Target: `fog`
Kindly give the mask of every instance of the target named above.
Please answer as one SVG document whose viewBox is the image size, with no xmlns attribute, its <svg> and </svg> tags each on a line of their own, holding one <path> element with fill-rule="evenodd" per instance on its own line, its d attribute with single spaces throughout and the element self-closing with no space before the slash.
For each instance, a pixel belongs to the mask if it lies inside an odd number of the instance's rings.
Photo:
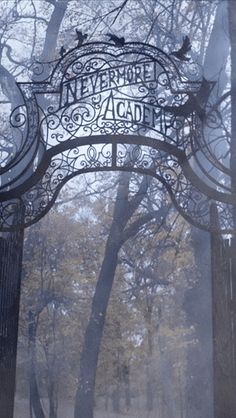
<svg viewBox="0 0 236 418">
<path fill-rule="evenodd" d="M 109 301 L 97 368 L 95 399 L 95 417 L 115 417 L 119 416 L 164 418 L 212 416 L 212 355 L 210 250 L 208 233 L 200 232 L 190 226 L 175 210 L 161 184 L 149 179 L 147 190 L 143 195 L 139 213 L 134 213 L 129 225 L 135 225 L 151 205 L 157 211 L 141 227 L 135 230 L 119 251 L 113 286 Z M 57 199 L 58 205 L 40 222 L 26 231 L 20 317 L 20 329 L 18 338 L 17 387 L 15 402 L 15 417 L 29 417 L 32 404 L 39 393 L 41 406 L 46 417 L 50 416 L 49 403 L 57 417 L 73 417 L 79 374 L 79 365 L 96 285 L 106 254 L 106 244 L 114 221 L 115 209 L 119 203 L 125 211 L 128 197 L 115 186 L 123 181 L 123 187 L 129 188 L 129 201 L 139 193 L 144 178 L 131 173 L 123 174 L 102 173 L 79 178 L 68 184 Z M 36 376 L 37 391 L 33 382 Z M 120 217 L 116 222 L 123 223 Z"/>
<path fill-rule="evenodd" d="M 7 418 L 12 418 L 12 398 L 14 394 L 14 418 L 207 418 L 236 418 L 235 386 L 235 282 L 236 169 L 235 158 L 236 113 L 232 92 L 235 88 L 236 41 L 235 37 L 236 7 L 234 1 L 202 0 L 126 0 L 122 1 L 74 0 L 1 1 L 0 44 L 0 283 L 0 378 L 5 382 L 0 398 L 0 407 Z M 14 391 L 16 340 L 17 344 L 16 387 Z"/>
</svg>

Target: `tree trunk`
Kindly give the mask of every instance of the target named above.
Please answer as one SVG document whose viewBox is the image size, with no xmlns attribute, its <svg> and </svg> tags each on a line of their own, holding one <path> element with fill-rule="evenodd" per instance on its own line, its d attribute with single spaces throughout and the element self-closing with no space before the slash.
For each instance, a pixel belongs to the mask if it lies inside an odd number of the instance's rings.
<svg viewBox="0 0 236 418">
<path fill-rule="evenodd" d="M 194 335 L 198 343 L 189 348 L 187 357 L 188 363 L 188 370 L 186 390 L 188 416 L 192 418 L 212 418 L 213 414 L 213 401 L 212 386 L 213 378 L 212 355 L 212 305 L 210 258 L 210 238 L 208 233 L 192 228 L 191 232 L 193 245 L 194 255 L 197 272 L 196 282 L 193 287 L 186 292 L 184 306 L 185 308 L 187 321 L 190 326 L 194 325 L 196 334 Z"/>
<path fill-rule="evenodd" d="M 29 378 L 30 392 L 30 402 L 31 410 L 34 412 L 35 418 L 46 418 L 44 413 L 42 407 L 39 394 L 37 382 L 36 377 L 35 367 L 31 366 L 30 374 Z"/>
<path fill-rule="evenodd" d="M 236 56 L 236 5 L 235 1 L 228 0 L 228 5 L 229 27 L 229 32 L 231 48 L 231 142 L 230 146 L 231 156 L 230 162 L 231 176 L 231 182 L 232 192 L 236 194 L 236 62 L 235 64 Z M 234 208 L 233 213 L 234 227 L 236 227 L 236 208 Z"/>
<path fill-rule="evenodd" d="M 77 418 L 93 418 L 93 411 L 95 384 L 96 373 L 98 358 L 101 342 L 104 326 L 106 313 L 113 282 L 117 263 L 119 248 L 119 235 L 116 230 L 119 226 L 113 224 L 109 236 L 106 246 L 104 258 L 98 280 L 92 304 L 92 308 L 88 326 L 87 327 L 85 335 L 85 339 L 80 362 L 80 368 L 79 385 L 76 396 L 75 412 L 74 417 Z"/>
<path fill-rule="evenodd" d="M 42 407 L 39 393 L 36 375 L 36 352 L 35 354 L 36 346 L 35 348 L 36 343 L 37 323 L 36 319 L 33 313 L 30 310 L 29 315 L 29 325 L 28 329 L 29 349 L 30 362 L 29 367 L 29 380 L 30 402 L 30 410 L 34 412 L 36 418 L 46 418 Z"/>
<path fill-rule="evenodd" d="M 232 301 L 232 280 L 233 276 L 232 265 L 232 254 L 229 240 L 222 238 L 219 234 L 211 233 L 212 260 L 212 283 L 213 305 L 213 347 L 214 381 L 214 418 L 232 418 L 236 416 L 235 401 L 234 357 L 233 349 L 234 345 L 234 335 Z M 219 224 L 217 209 L 213 204 L 211 210 L 211 223 L 216 229 Z"/>
<path fill-rule="evenodd" d="M 80 360 L 80 369 L 78 390 L 76 394 L 74 418 L 93 418 L 93 411 L 95 387 L 96 371 L 108 304 L 114 280 L 116 268 L 118 260 L 118 254 L 121 246 L 126 238 L 124 238 L 124 231 L 128 221 L 141 202 L 146 194 L 149 183 L 149 178 L 145 176 L 138 191 L 129 202 L 128 198 L 131 173 L 122 173 L 120 179 L 114 209 L 113 219 L 106 245 L 104 256 L 95 291 L 93 298 L 91 312 L 87 328 L 85 334 L 85 338 Z M 137 230 L 134 226 L 132 230 L 132 234 L 136 234 Z M 133 236 L 129 233 L 127 237 Z"/>
<path fill-rule="evenodd" d="M 125 404 L 127 412 L 130 409 L 131 405 L 131 398 L 130 381 L 130 366 L 125 364 L 124 366 L 123 364 L 123 371 L 122 369 L 123 378 L 125 393 Z"/>
<path fill-rule="evenodd" d="M 113 412 L 117 413 L 119 414 L 121 410 L 120 404 L 122 391 L 121 392 L 122 382 L 122 370 L 121 359 L 121 355 L 123 351 L 121 345 L 122 335 L 121 330 L 121 326 L 120 321 L 116 321 L 115 326 L 115 332 L 116 336 L 113 337 L 116 338 L 119 343 L 118 347 L 115 353 L 115 358 L 113 362 L 114 372 L 114 388 L 112 396 L 113 406 Z"/>
<path fill-rule="evenodd" d="M 117 414 L 119 414 L 121 412 L 120 405 L 121 396 L 120 389 L 120 383 L 121 382 L 117 381 L 112 396 L 112 400 L 113 412 Z"/>
<path fill-rule="evenodd" d="M 57 418 L 57 401 L 55 395 L 55 384 L 54 382 L 50 382 L 49 391 L 49 418 Z"/>
<path fill-rule="evenodd" d="M 152 323 L 152 307 L 148 304 L 146 315 L 145 314 L 147 325 L 147 351 L 146 378 L 146 409 L 149 413 L 153 410 L 154 402 L 154 381 L 152 368 L 153 354 L 153 344 Z"/>
<path fill-rule="evenodd" d="M 200 417 L 212 418 L 214 405 L 217 399 L 213 398 L 213 376 L 214 372 L 213 367 L 212 354 L 214 342 L 212 338 L 212 314 L 214 315 L 212 308 L 215 302 L 213 299 L 211 284 L 210 255 L 210 236 L 203 231 L 192 228 L 191 233 L 195 258 L 195 262 L 197 269 L 197 281 L 193 288 L 187 291 L 185 297 L 185 306 L 188 323 L 195 326 L 196 334 L 197 344 L 189 349 L 188 353 L 187 400 L 187 414 L 192 418 L 202 418 Z M 217 6 L 216 14 L 205 57 L 203 59 L 204 76 L 209 80 L 217 80 L 217 88 L 213 100 L 217 100 L 222 94 L 227 84 L 226 63 L 229 52 L 229 41 L 227 31 L 227 2 L 221 0 Z M 206 169 L 210 169 L 207 163 Z"/>
</svg>

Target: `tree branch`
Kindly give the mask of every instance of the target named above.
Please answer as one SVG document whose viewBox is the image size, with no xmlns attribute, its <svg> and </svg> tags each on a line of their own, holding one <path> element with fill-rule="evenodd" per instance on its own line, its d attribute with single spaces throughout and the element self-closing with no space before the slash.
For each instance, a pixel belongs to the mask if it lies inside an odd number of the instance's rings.
<svg viewBox="0 0 236 418">
<path fill-rule="evenodd" d="M 147 213 L 134 222 L 124 230 L 122 237 L 122 244 L 126 242 L 127 240 L 136 235 L 139 230 L 146 224 L 152 220 L 155 216 L 155 214 L 153 213 Z"/>
<path fill-rule="evenodd" d="M 124 0 L 121 6 L 118 6 L 115 10 L 114 8 L 113 12 L 117 10 L 118 10 L 118 12 L 114 19 L 113 20 L 111 25 L 113 25 L 119 16 L 122 11 L 126 5 L 128 1 L 129 0 Z"/>
<path fill-rule="evenodd" d="M 167 206 L 161 208 L 155 211 L 151 212 L 145 214 L 135 221 L 130 225 L 123 231 L 122 242 L 123 243 L 137 234 L 140 229 L 147 223 L 151 221 L 153 219 L 158 217 L 161 221 L 158 228 L 159 229 L 162 227 L 167 215 L 171 205 L 167 205 Z"/>
<path fill-rule="evenodd" d="M 129 220 L 133 214 L 139 206 L 146 194 L 149 186 L 150 184 L 151 178 L 148 176 L 144 176 L 141 183 L 138 191 L 128 204 L 128 207 L 127 216 Z"/>
</svg>

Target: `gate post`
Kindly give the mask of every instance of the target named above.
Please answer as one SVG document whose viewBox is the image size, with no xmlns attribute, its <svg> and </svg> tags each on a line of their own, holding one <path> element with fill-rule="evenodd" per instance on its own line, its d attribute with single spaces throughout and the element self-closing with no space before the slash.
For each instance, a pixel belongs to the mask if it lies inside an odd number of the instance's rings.
<svg viewBox="0 0 236 418">
<path fill-rule="evenodd" d="M 16 370 L 17 340 L 18 334 L 19 303 L 20 299 L 20 289 L 22 265 L 23 239 L 24 231 L 19 230 L 16 232 L 5 234 L 0 238 L 0 388 L 0 414 L 1 418 L 12 418 L 14 411 L 15 378 Z"/>
<path fill-rule="evenodd" d="M 234 273 L 232 253 L 232 247 L 229 239 L 223 239 L 219 233 L 211 232 L 211 256 L 212 278 L 212 299 L 213 341 L 213 386 L 214 418 L 236 418 L 236 387 L 234 342 L 235 338 L 235 317 L 234 310 L 235 300 L 233 292 L 233 281 Z M 216 206 L 212 204 L 211 209 L 211 225 L 213 230 L 219 230 L 218 212 Z"/>
</svg>

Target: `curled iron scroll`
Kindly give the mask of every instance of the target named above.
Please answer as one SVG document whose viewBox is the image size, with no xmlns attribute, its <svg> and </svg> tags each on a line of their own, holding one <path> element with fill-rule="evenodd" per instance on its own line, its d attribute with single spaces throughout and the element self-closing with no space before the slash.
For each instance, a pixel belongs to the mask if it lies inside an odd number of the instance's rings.
<svg viewBox="0 0 236 418">
<path fill-rule="evenodd" d="M 167 54 L 154 46 L 133 42 L 118 48 L 110 43 L 94 42 L 71 50 L 52 65 L 36 66 L 34 72 L 34 82 L 18 82 L 23 102 L 11 113 L 12 141 L 0 143 L 1 168 L 0 197 L 0 229 L 5 231 L 28 226 L 40 219 L 52 206 L 61 188 L 71 177 L 86 172 L 112 170 L 129 170 L 153 176 L 165 186 L 178 210 L 188 221 L 201 228 L 210 230 L 210 207 L 213 201 L 217 203 L 220 213 L 221 231 L 232 231 L 231 207 L 236 204 L 236 199 L 230 191 L 230 173 L 219 157 L 220 138 L 211 138 L 210 144 L 205 138 L 211 126 L 218 124 L 217 115 L 207 113 L 199 100 L 205 80 L 193 63 L 185 65 L 184 70 Z M 24 209 L 25 217 L 23 222 L 16 224 L 14 214 L 19 205 Z"/>
</svg>

